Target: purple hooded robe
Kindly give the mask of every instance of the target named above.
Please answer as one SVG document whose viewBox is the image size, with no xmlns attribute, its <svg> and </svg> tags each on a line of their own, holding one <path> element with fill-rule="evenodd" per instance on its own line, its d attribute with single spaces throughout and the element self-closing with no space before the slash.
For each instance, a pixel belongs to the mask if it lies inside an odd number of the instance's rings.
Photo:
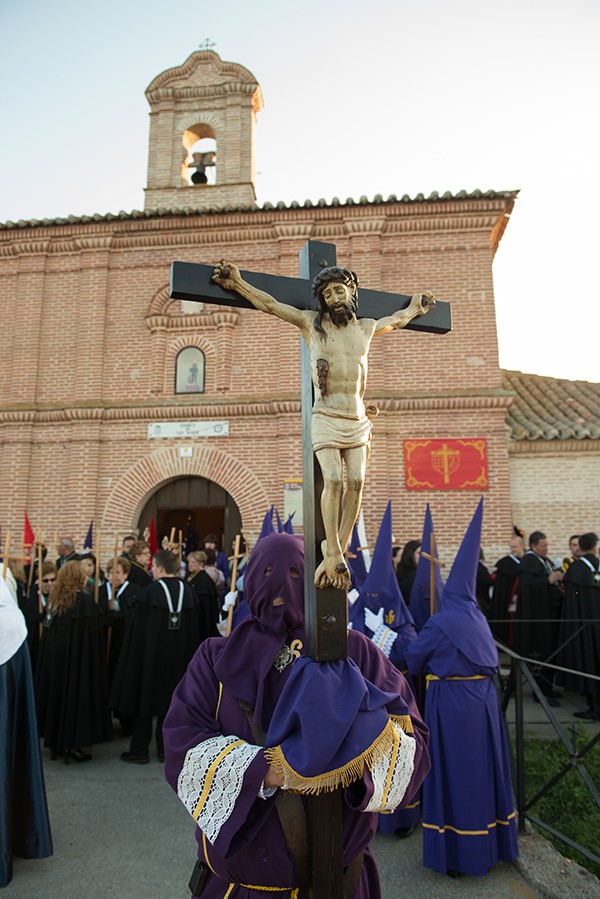
<svg viewBox="0 0 600 899">
<path fill-rule="evenodd" d="M 210 871 L 202 895 L 206 899 L 261 899 L 267 886 L 284 899 L 298 896 L 295 866 L 279 823 L 273 791 L 262 789 L 268 763 L 239 701 L 252 705 L 254 726 L 267 733 L 268 752 L 279 755 L 293 776 L 300 793 L 328 789 L 314 771 L 334 773 L 341 757 L 331 756 L 332 746 L 349 764 L 364 757 L 360 775 L 344 781 L 343 842 L 345 867 L 366 851 L 354 899 L 379 899 L 379 877 L 368 847 L 377 827 L 377 811 L 409 803 L 428 771 L 427 734 L 407 683 L 367 637 L 349 632 L 348 661 L 318 664 L 301 655 L 304 643 L 303 552 L 301 539 L 287 534 L 274 534 L 259 540 L 248 563 L 245 584 L 251 615 L 226 638 L 212 638 L 203 642 L 174 694 L 164 728 L 167 779 L 197 822 L 198 855 Z M 380 733 L 382 718 L 386 735 L 393 731 L 394 751 L 378 758 L 364 749 L 364 732 Z M 353 684 L 349 691 L 331 689 L 331 685 Z M 282 667 L 287 655 L 294 661 Z M 323 689 L 306 689 L 316 683 Z"/>
</svg>

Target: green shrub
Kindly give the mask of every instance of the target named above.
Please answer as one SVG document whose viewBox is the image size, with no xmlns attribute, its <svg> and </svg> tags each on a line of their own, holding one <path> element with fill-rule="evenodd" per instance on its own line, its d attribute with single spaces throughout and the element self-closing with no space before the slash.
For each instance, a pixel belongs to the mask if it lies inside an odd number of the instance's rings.
<svg viewBox="0 0 600 899">
<path fill-rule="evenodd" d="M 531 814 L 563 833 L 600 857 L 600 809 L 577 771 L 573 767 L 557 784 L 529 810 Z M 526 801 L 530 800 L 569 760 L 564 745 L 557 740 L 540 740 L 527 736 L 525 742 L 525 779 Z M 596 864 L 544 830 L 539 828 L 540 832 L 563 854 L 600 876 L 600 865 Z M 596 786 L 600 789 L 600 744 L 596 744 L 584 757 L 583 763 Z M 580 724 L 576 738 L 576 748 L 580 751 L 593 736 Z"/>
</svg>

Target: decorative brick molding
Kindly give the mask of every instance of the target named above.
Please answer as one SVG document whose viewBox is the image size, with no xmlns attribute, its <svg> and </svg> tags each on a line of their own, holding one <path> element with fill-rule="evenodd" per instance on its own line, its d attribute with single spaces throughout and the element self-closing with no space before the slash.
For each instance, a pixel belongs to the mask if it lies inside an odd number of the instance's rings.
<svg viewBox="0 0 600 899">
<path fill-rule="evenodd" d="M 165 483 L 180 477 L 198 476 L 214 482 L 229 493 L 239 508 L 247 534 L 256 536 L 269 503 L 266 490 L 252 469 L 232 456 L 220 450 L 205 446 L 193 446 L 192 457 L 181 457 L 178 446 L 172 446 L 156 451 L 142 458 L 123 474 L 109 494 L 101 516 L 101 529 L 105 534 L 114 531 L 125 521 L 134 527 L 144 506 L 155 491 Z"/>
<path fill-rule="evenodd" d="M 560 456 L 565 453 L 570 454 L 593 453 L 600 454 L 600 440 L 587 439 L 581 440 L 570 439 L 562 440 L 557 439 L 549 441 L 549 440 L 538 439 L 529 441 L 509 441 L 508 448 L 510 456 L 525 455 L 529 456 L 533 454 L 537 455 Z"/>
</svg>

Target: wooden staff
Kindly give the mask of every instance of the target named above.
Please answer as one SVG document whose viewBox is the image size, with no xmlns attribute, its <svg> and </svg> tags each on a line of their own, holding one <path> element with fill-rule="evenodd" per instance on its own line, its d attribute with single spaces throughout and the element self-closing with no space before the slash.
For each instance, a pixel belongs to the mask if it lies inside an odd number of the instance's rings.
<svg viewBox="0 0 600 899">
<path fill-rule="evenodd" d="M 40 540 L 37 545 L 38 552 L 37 556 L 38 566 L 37 564 L 38 574 L 38 614 L 40 615 L 39 628 L 39 637 L 41 640 L 43 627 L 42 618 L 43 613 L 42 592 L 42 568 L 43 562 L 42 543 Z M 31 569 L 33 569 L 33 563 L 32 561 Z"/>
<path fill-rule="evenodd" d="M 100 564 L 100 555 L 99 551 L 100 543 L 100 536 L 98 532 L 96 532 L 95 566 L 94 581 L 94 600 L 97 606 L 99 599 L 99 586 Z"/>
<path fill-rule="evenodd" d="M 368 544 L 364 546 L 360 546 L 356 548 L 356 552 L 351 552 L 350 549 L 347 550 L 346 555 L 349 558 L 356 558 L 358 557 L 358 553 L 361 552 L 369 550 Z"/>
<path fill-rule="evenodd" d="M 57 560 L 58 554 L 58 535 L 56 529 L 54 532 L 53 544 L 53 548 L 54 552 L 53 561 Z"/>
<path fill-rule="evenodd" d="M 6 579 L 6 575 L 8 563 L 8 559 L 10 551 L 11 539 L 11 531 L 9 528 L 7 531 L 3 563 L 2 575 L 4 579 Z"/>
<path fill-rule="evenodd" d="M 431 553 L 421 552 L 421 555 L 430 561 L 430 616 L 434 615 L 436 610 L 436 598 L 435 594 L 436 580 L 436 575 L 435 570 L 437 565 L 440 569 L 443 565 L 437 557 L 436 541 L 434 532 L 432 530 L 430 545 Z"/>
<path fill-rule="evenodd" d="M 238 560 L 244 557 L 239 554 L 239 548 L 241 535 L 237 534 L 235 538 L 233 561 L 233 566 L 231 580 L 231 587 L 234 591 L 236 589 L 236 585 L 238 564 Z M 230 635 L 232 627 L 233 611 L 233 606 L 229 606 L 228 613 L 226 633 L 227 638 Z"/>
<path fill-rule="evenodd" d="M 115 581 L 116 573 L 116 567 L 119 556 L 119 533 L 117 530 L 115 537 L 115 541 L 112 566 L 110 579 L 111 587 L 111 599 L 108 605 L 108 609 L 110 612 L 114 608 L 116 597 L 116 585 Z M 107 631 L 106 654 L 107 666 L 109 661 L 110 655 L 112 632 L 112 624 L 109 619 Z"/>
<path fill-rule="evenodd" d="M 181 563 L 183 555 L 183 536 L 181 528 L 179 531 L 179 553 L 178 551 L 179 559 L 180 563 Z"/>
<path fill-rule="evenodd" d="M 34 558 L 30 550 L 30 566 L 28 578 L 27 589 L 27 596 L 30 593 L 33 579 Z M 42 544 L 39 537 L 34 536 L 34 546 L 38 546 L 38 543 Z"/>
</svg>

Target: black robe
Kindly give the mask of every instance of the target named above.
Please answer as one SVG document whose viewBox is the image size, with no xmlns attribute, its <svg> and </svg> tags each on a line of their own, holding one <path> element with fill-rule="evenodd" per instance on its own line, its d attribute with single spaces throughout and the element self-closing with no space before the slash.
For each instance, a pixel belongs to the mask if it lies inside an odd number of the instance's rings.
<svg viewBox="0 0 600 899">
<path fill-rule="evenodd" d="M 55 562 L 55 566 L 58 571 L 64 565 L 71 561 L 77 561 L 81 558 L 78 554 L 73 551 L 66 556 L 58 557 Z"/>
<path fill-rule="evenodd" d="M 213 580 L 205 571 L 200 570 L 188 576 L 187 581 L 196 593 L 198 600 L 198 610 L 201 622 L 201 626 L 204 637 L 220 636 L 217 627 L 220 615 L 220 600 Z"/>
<path fill-rule="evenodd" d="M 31 589 L 27 598 L 20 602 L 21 609 L 25 618 L 28 634 L 27 641 L 31 662 L 32 671 L 35 671 L 39 646 L 41 637 L 40 635 L 41 625 L 45 617 L 45 608 L 42 604 L 42 612 L 39 611 L 39 604 L 38 587 L 34 584 Z M 44 597 L 45 602 L 48 597 Z"/>
<path fill-rule="evenodd" d="M 563 581 L 565 591 L 563 600 L 559 636 L 560 648 L 556 662 L 561 666 L 597 676 L 600 675 L 600 624 L 586 623 L 600 618 L 600 584 L 598 571 L 599 559 L 592 554 L 587 554 L 582 558 L 574 561 L 568 568 Z M 560 682 L 568 689 L 590 696 L 597 693 L 597 684 L 587 678 L 572 674 L 560 673 Z"/>
<path fill-rule="evenodd" d="M 401 574 L 399 574 L 397 570 L 396 575 L 399 587 L 406 605 L 410 606 L 410 596 L 412 587 L 416 574 L 416 567 L 406 571 Z"/>
<path fill-rule="evenodd" d="M 161 582 L 154 582 L 139 595 L 134 609 L 130 625 L 127 629 L 117 666 L 110 695 L 110 707 L 122 716 L 138 716 L 143 718 L 164 717 L 168 709 L 173 691 L 182 677 L 197 648 L 206 636 L 202 628 L 197 595 L 189 584 L 185 583 L 180 628 L 174 630 L 169 627 L 170 612 Z M 178 604 L 180 579 L 175 577 L 161 579 L 168 587 L 174 610 Z"/>
<path fill-rule="evenodd" d="M 91 596 L 84 592 L 78 592 L 73 607 L 62 614 L 46 619 L 38 654 L 35 681 L 39 735 L 44 737 L 44 745 L 55 751 L 68 751 L 112 740 L 112 725 L 108 710 L 106 668 L 101 613 Z"/>
<path fill-rule="evenodd" d="M 524 555 L 520 565 L 518 594 L 515 621 L 515 649 L 521 655 L 542 661 L 550 660 L 551 664 L 556 664 L 556 658 L 549 659 L 557 647 L 558 632 L 557 623 L 560 610 L 561 594 L 557 585 L 548 583 L 548 577 L 554 568 L 550 559 L 543 559 L 534 552 L 530 551 Z M 534 674 L 543 692 L 549 694 L 552 688 L 553 674 L 551 669 L 534 666 Z"/>
<path fill-rule="evenodd" d="M 509 554 L 498 561 L 496 565 L 496 572 L 489 616 L 490 627 L 496 639 L 507 645 L 512 646 L 512 626 L 509 632 L 509 610 L 517 590 L 520 561 L 516 556 Z"/>
<path fill-rule="evenodd" d="M 146 569 L 138 563 L 132 560 L 130 572 L 128 574 L 128 582 L 135 585 L 139 588 L 145 588 L 152 584 L 152 578 Z"/>
<path fill-rule="evenodd" d="M 478 605 L 483 614 L 488 616 L 490 608 L 490 587 L 493 586 L 494 580 L 487 567 L 481 560 L 479 560 L 476 575 L 476 597 Z"/>
<path fill-rule="evenodd" d="M 125 632 L 132 616 L 134 607 L 138 596 L 141 592 L 141 588 L 127 580 L 123 586 L 117 589 L 119 609 L 109 609 L 108 588 L 106 583 L 102 584 L 99 590 L 98 606 L 103 618 L 108 675 L 109 691 L 112 685 L 115 671 L 123 644 Z"/>
</svg>

